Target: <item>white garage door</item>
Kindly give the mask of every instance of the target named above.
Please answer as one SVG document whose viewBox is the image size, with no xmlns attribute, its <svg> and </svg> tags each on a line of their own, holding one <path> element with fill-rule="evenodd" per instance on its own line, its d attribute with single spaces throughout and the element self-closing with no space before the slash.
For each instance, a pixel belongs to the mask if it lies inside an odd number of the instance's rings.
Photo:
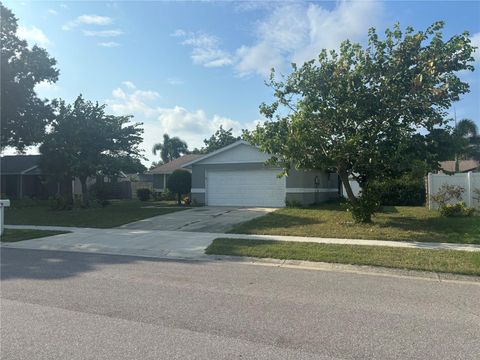
<svg viewBox="0 0 480 360">
<path fill-rule="evenodd" d="M 281 170 L 263 169 L 261 170 L 221 171 L 208 171 L 206 175 L 206 189 L 207 205 L 214 206 L 252 206 L 275 207 L 281 207 L 285 206 L 285 177 L 277 178 L 277 175 Z"/>
</svg>

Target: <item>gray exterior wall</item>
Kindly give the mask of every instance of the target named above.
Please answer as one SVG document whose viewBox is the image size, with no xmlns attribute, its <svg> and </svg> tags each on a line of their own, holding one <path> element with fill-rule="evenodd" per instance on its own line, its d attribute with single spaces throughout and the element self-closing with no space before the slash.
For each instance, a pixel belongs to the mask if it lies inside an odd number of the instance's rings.
<svg viewBox="0 0 480 360">
<path fill-rule="evenodd" d="M 316 170 L 291 170 L 286 179 L 286 201 L 298 203 L 302 205 L 309 205 L 325 201 L 338 196 L 338 186 L 339 184 L 338 175 L 334 173 L 327 173 Z M 266 167 L 263 163 L 242 163 L 238 164 L 192 164 L 192 189 L 205 189 L 205 172 L 209 170 L 247 170 L 262 169 Z M 206 204 L 205 193 L 193 192 L 191 197 L 193 202 L 200 205 Z M 319 183 L 317 187 L 319 190 L 315 192 L 315 177 L 318 177 Z M 300 192 L 300 189 L 308 189 L 308 191 Z M 323 189 L 334 189 L 334 191 L 326 191 Z M 289 189 L 295 192 L 288 192 Z"/>
<path fill-rule="evenodd" d="M 164 187 L 164 174 L 154 174 L 152 175 L 153 179 L 153 188 L 156 189 L 163 189 Z"/>
</svg>

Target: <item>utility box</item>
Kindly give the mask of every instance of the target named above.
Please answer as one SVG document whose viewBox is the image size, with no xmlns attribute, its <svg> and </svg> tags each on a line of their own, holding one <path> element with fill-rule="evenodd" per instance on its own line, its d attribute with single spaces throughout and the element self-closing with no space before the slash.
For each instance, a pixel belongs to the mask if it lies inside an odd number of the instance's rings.
<svg viewBox="0 0 480 360">
<path fill-rule="evenodd" d="M 4 229 L 4 214 L 5 208 L 10 206 L 10 200 L 4 199 L 6 200 L 0 200 L 0 236 L 3 235 Z"/>
</svg>

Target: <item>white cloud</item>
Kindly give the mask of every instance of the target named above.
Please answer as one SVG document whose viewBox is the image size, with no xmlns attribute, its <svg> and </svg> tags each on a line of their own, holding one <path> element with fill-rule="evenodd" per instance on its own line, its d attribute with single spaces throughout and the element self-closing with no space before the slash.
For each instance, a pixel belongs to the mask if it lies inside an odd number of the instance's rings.
<svg viewBox="0 0 480 360">
<path fill-rule="evenodd" d="M 56 16 L 54 15 L 58 15 L 58 12 L 56 10 L 52 9 L 48 9 L 48 14 Z"/>
<path fill-rule="evenodd" d="M 212 35 L 199 32 L 188 32 L 188 33 L 181 29 L 177 29 L 171 36 L 180 37 L 184 39 L 180 44 L 190 46 L 192 47 L 191 57 L 194 63 L 208 67 L 220 67 L 232 64 L 233 60 L 232 56 L 226 51 L 220 49 L 220 42 L 218 38 Z"/>
<path fill-rule="evenodd" d="M 90 15 L 86 14 L 84 15 L 78 16 L 76 19 L 69 22 L 62 26 L 62 30 L 69 30 L 76 27 L 80 25 L 96 25 L 101 26 L 110 25 L 113 21 L 110 17 L 91 14 Z"/>
<path fill-rule="evenodd" d="M 34 26 L 29 27 L 23 26 L 19 26 L 17 30 L 17 36 L 20 38 L 26 40 L 32 46 L 34 42 L 40 46 L 44 47 L 52 43 L 51 42 L 42 30 Z"/>
<path fill-rule="evenodd" d="M 130 81 L 123 81 L 122 84 L 128 88 L 131 89 L 136 89 L 136 87 L 134 83 Z"/>
<path fill-rule="evenodd" d="M 185 81 L 181 79 L 177 78 L 169 78 L 165 81 L 169 84 L 172 85 L 181 85 L 185 84 Z"/>
<path fill-rule="evenodd" d="M 129 80 L 123 83 L 124 87 L 113 90 L 112 94 L 112 98 L 106 101 L 111 112 L 116 115 L 135 115 L 134 121 L 144 122 L 144 141 L 141 148 L 145 149 L 145 154 L 151 161 L 157 158 L 152 155 L 151 150 L 152 146 L 161 140 L 164 133 L 168 133 L 171 136 L 177 136 L 186 141 L 190 149 L 203 146 L 203 140 L 215 132 L 221 125 L 227 129 L 232 128 L 234 133 L 239 136 L 242 128 L 253 128 L 257 121 L 242 125 L 240 122 L 227 117 L 216 114 L 209 115 L 202 109 L 191 111 L 181 106 L 167 107 L 156 106 L 155 101 L 160 97 L 157 92 L 149 90 L 141 90 L 129 86 Z"/>
<path fill-rule="evenodd" d="M 178 29 L 174 31 L 171 35 L 171 36 L 176 37 L 182 37 L 187 35 L 187 32 L 182 29 Z"/>
<path fill-rule="evenodd" d="M 243 76 L 255 73 L 264 76 L 268 75 L 272 67 L 278 70 L 283 69 L 292 62 L 300 64 L 308 60 L 316 58 L 322 49 L 338 49 L 341 42 L 347 39 L 354 41 L 361 41 L 366 39 L 368 29 L 373 26 L 379 26 L 383 17 L 383 4 L 375 1 L 359 1 L 353 2 L 342 0 L 335 3 L 334 9 L 327 9 L 320 3 L 280 2 L 270 3 L 263 8 L 268 13 L 265 18 L 255 23 L 254 34 L 254 41 L 249 44 L 244 44 L 232 52 L 221 48 L 219 39 L 214 36 L 199 32 L 188 32 L 180 28 L 170 35 L 184 39 L 182 44 L 193 47 L 191 56 L 194 63 L 201 64 L 208 67 L 232 65 L 238 75 Z M 255 3 L 250 4 L 246 3 L 246 10 L 257 7 Z"/>
<path fill-rule="evenodd" d="M 476 62 L 480 62 L 480 32 L 477 33 L 471 36 L 471 41 L 473 46 L 477 47 L 474 54 L 474 58 Z"/>
<path fill-rule="evenodd" d="M 100 46 L 110 48 L 119 47 L 121 44 L 117 42 L 111 41 L 109 42 L 101 42 L 97 44 Z"/>
<path fill-rule="evenodd" d="M 159 93 L 154 91 L 136 89 L 135 85 L 131 82 L 127 81 L 122 84 L 128 89 L 133 91 L 127 93 L 121 88 L 117 88 L 112 91 L 113 98 L 106 101 L 110 107 L 114 114 L 121 115 L 130 115 L 128 114 L 139 115 L 142 117 L 150 117 L 154 115 L 156 111 L 155 108 L 147 104 L 147 102 L 157 99 L 160 97 Z"/>
<path fill-rule="evenodd" d="M 63 8 L 68 8 L 68 5 L 64 3 L 58 5 Z"/>
<path fill-rule="evenodd" d="M 257 73 L 264 76 L 269 74 L 271 67 L 278 69 L 290 62 L 301 63 L 316 57 L 322 49 L 338 49 L 341 42 L 347 39 L 354 41 L 359 41 L 366 38 L 368 27 L 378 25 L 383 11 L 382 4 L 370 1 L 354 2 L 340 1 L 331 11 L 316 3 L 307 4 L 293 3 L 283 4 L 272 11 L 267 18 L 257 24 L 256 33 L 256 42 L 249 46 L 244 46 L 237 50 L 237 61 L 235 65 L 236 71 L 241 75 L 246 75 L 252 73 Z"/>
<path fill-rule="evenodd" d="M 120 29 L 117 29 L 113 30 L 103 30 L 97 31 L 87 30 L 83 30 L 83 34 L 86 36 L 93 37 L 115 37 L 119 36 L 123 34 L 123 31 L 119 30 Z"/>
</svg>

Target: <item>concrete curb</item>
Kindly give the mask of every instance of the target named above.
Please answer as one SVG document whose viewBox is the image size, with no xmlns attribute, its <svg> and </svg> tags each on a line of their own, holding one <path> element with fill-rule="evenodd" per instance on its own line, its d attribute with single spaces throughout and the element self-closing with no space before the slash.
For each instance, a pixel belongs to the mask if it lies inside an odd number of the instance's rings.
<svg viewBox="0 0 480 360">
<path fill-rule="evenodd" d="M 357 265 L 333 263 L 317 262 L 293 260 L 284 260 L 268 258 L 260 258 L 220 255 L 209 255 L 219 261 L 232 262 L 242 264 L 246 264 L 264 266 L 272 266 L 282 268 L 289 268 L 309 270 L 326 271 L 352 273 L 364 275 L 384 276 L 402 278 L 415 278 L 425 280 L 440 282 L 453 282 L 474 284 L 480 286 L 480 276 L 475 276 L 446 273 L 441 273 L 415 270 L 411 270 L 361 265 Z"/>
</svg>

